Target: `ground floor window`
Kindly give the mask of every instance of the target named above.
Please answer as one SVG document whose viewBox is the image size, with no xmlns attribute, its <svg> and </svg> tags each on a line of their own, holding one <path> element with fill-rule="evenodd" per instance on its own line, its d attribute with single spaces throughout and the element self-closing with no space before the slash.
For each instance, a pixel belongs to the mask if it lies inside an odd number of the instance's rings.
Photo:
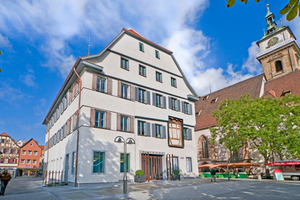
<svg viewBox="0 0 300 200">
<path fill-rule="evenodd" d="M 72 155 L 72 165 L 71 172 L 73 175 L 75 171 L 76 159 L 76 152 L 73 152 Z"/>
<path fill-rule="evenodd" d="M 190 157 L 188 157 L 187 156 L 186 161 L 187 167 L 186 165 L 187 169 L 187 172 L 192 172 L 192 161 Z"/>
<path fill-rule="evenodd" d="M 179 170 L 178 159 L 178 157 L 173 157 L 173 169 L 175 170 Z"/>
<path fill-rule="evenodd" d="M 124 153 L 121 153 L 120 156 L 120 172 L 124 172 Z M 126 172 L 129 172 L 130 164 L 129 166 L 130 162 L 130 154 L 126 154 Z"/>
<path fill-rule="evenodd" d="M 93 161 L 93 173 L 104 173 L 104 169 L 105 157 L 105 152 L 95 151 L 94 150 Z"/>
</svg>

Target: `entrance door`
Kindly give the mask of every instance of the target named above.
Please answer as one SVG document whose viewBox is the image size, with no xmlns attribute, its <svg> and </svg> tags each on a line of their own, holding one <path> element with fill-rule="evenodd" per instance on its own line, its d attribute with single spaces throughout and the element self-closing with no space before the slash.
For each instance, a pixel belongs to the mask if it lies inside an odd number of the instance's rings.
<svg viewBox="0 0 300 200">
<path fill-rule="evenodd" d="M 66 155 L 65 166 L 65 183 L 69 182 L 68 181 L 68 177 L 69 167 L 69 154 Z"/>
<path fill-rule="evenodd" d="M 146 180 L 161 180 L 163 179 L 162 164 L 162 156 L 160 155 L 142 154 L 142 170 L 144 171 Z"/>
</svg>

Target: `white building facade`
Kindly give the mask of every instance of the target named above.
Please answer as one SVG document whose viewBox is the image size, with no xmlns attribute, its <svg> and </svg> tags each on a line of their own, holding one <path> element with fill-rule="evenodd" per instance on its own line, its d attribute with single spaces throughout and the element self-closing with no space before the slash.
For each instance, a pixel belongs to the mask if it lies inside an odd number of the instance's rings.
<svg viewBox="0 0 300 200">
<path fill-rule="evenodd" d="M 197 151 L 194 129 L 195 123 L 194 102 L 198 100 L 197 95 L 186 79 L 174 57 L 170 51 L 151 42 L 131 29 L 123 29 L 119 35 L 98 54 L 78 58 L 73 68 L 56 98 L 43 123 L 47 125 L 46 133 L 44 161 L 46 165 L 43 170 L 52 171 L 65 171 L 65 175 L 68 182 L 77 184 L 107 182 L 117 182 L 122 180 L 125 165 L 128 172 L 128 178 L 132 179 L 136 170 L 142 169 L 146 170 L 150 179 L 167 179 L 167 173 L 166 158 L 168 154 L 173 156 L 173 169 L 179 169 L 181 178 L 198 176 Z M 127 164 L 124 163 L 124 145 L 113 141 L 118 136 L 135 139 L 135 144 L 127 145 Z M 146 153 L 148 161 L 144 162 Z"/>
</svg>

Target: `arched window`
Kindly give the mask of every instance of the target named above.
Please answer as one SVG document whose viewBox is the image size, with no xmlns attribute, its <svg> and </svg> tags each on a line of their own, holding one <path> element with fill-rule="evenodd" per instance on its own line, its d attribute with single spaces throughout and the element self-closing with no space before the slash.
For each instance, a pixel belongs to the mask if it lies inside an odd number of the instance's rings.
<svg viewBox="0 0 300 200">
<path fill-rule="evenodd" d="M 208 140 L 205 136 L 201 136 L 198 141 L 199 149 L 199 155 L 200 159 L 207 158 L 209 158 L 208 141 Z"/>
<path fill-rule="evenodd" d="M 282 69 L 282 62 L 279 60 L 275 62 L 276 70 L 276 72 L 278 72 L 282 71 L 283 67 Z"/>
</svg>

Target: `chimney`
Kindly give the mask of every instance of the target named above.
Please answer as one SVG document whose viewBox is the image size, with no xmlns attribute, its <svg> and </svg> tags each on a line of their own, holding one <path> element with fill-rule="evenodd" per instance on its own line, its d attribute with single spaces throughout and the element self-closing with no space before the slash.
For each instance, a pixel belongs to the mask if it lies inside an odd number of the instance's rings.
<svg viewBox="0 0 300 200">
<path fill-rule="evenodd" d="M 23 139 L 23 146 L 26 142 L 26 139 Z"/>
</svg>

